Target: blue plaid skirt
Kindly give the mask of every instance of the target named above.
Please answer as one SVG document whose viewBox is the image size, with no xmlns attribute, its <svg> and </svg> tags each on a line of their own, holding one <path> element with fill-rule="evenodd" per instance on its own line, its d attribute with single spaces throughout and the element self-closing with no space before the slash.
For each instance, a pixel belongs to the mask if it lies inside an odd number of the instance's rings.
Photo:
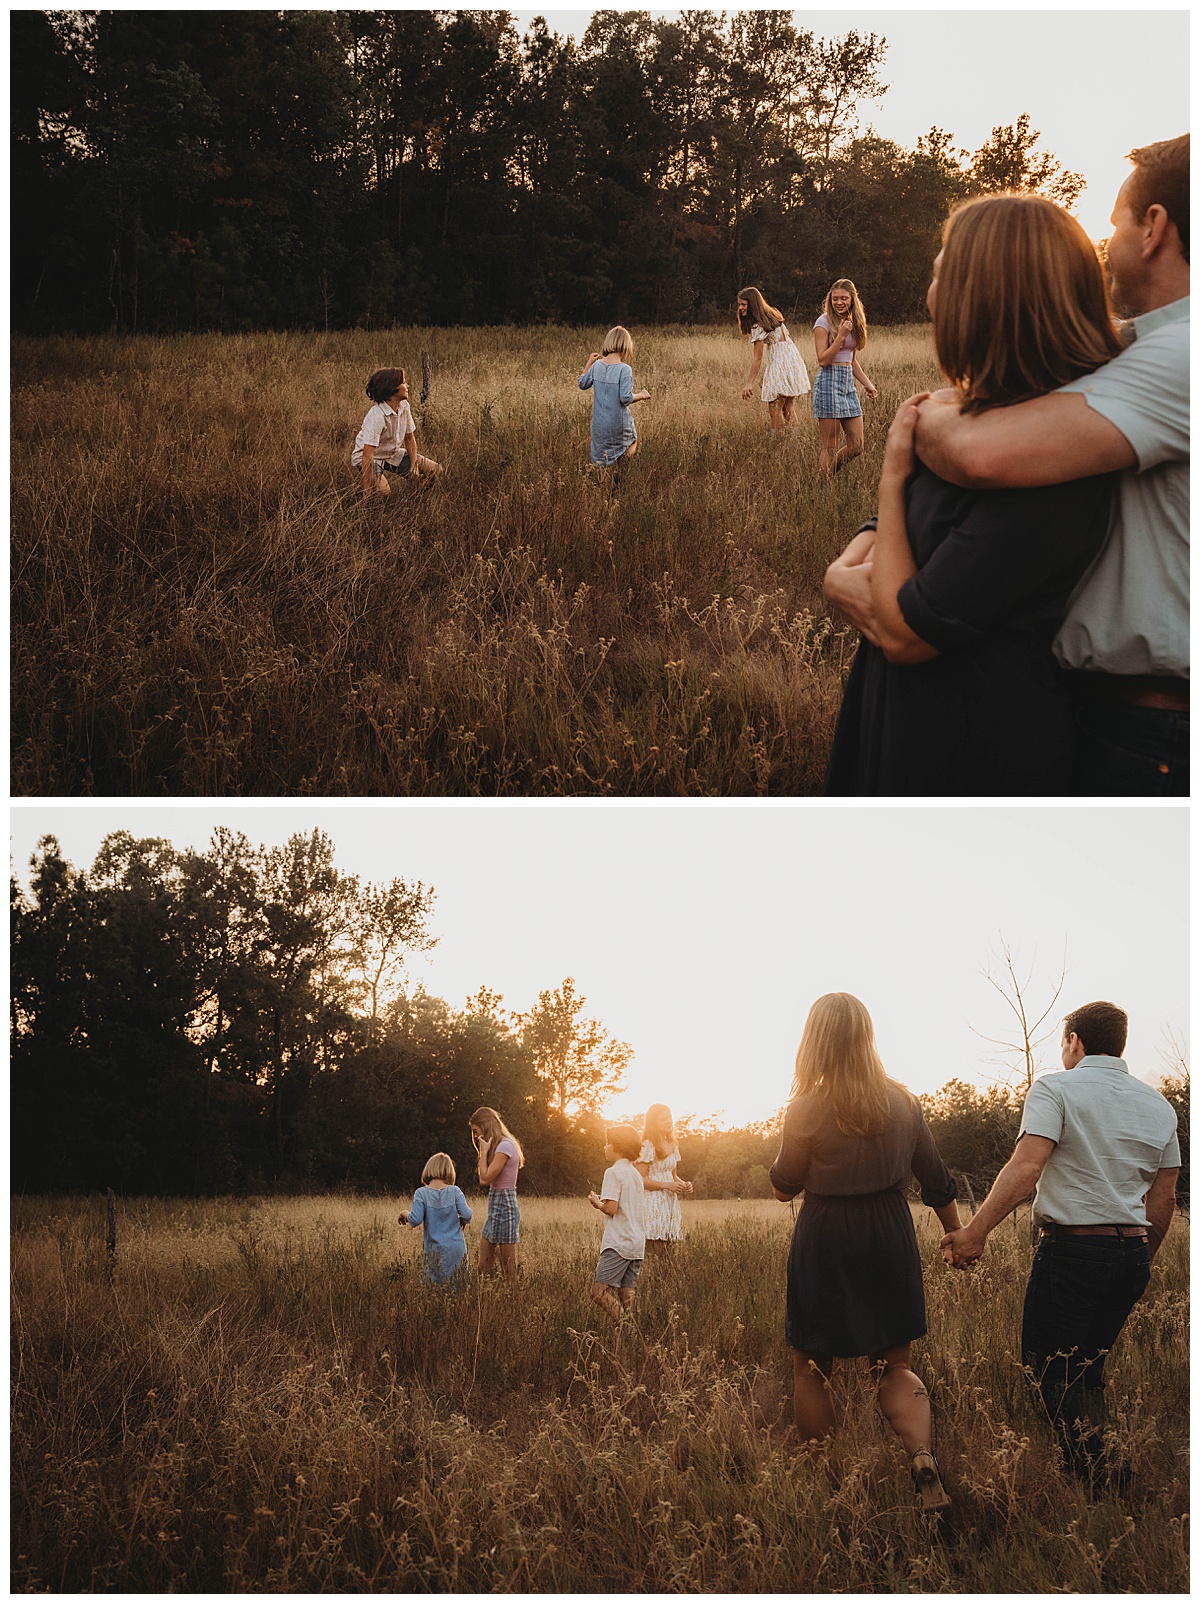
<svg viewBox="0 0 1200 1604">
<path fill-rule="evenodd" d="M 516 1189 L 492 1189 L 489 1194 L 488 1214 L 482 1232 L 482 1238 L 495 1244 L 516 1244 L 519 1240 L 519 1229 L 520 1217 Z"/>
<path fill-rule="evenodd" d="M 854 382 L 851 363 L 834 363 L 820 368 L 812 390 L 812 408 L 814 417 L 820 419 L 839 419 L 861 417 L 862 411 Z"/>
</svg>

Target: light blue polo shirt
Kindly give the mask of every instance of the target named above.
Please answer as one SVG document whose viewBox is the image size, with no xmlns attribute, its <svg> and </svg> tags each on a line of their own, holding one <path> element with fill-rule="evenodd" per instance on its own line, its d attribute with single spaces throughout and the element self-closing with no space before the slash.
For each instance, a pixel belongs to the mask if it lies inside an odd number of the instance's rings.
<svg viewBox="0 0 1200 1604">
<path fill-rule="evenodd" d="M 1159 1169 L 1180 1166 L 1176 1112 L 1161 1093 L 1131 1075 L 1122 1059 L 1106 1055 L 1087 1055 L 1071 1070 L 1045 1074 L 1034 1081 L 1025 1099 L 1020 1134 L 1043 1136 L 1057 1143 L 1038 1181 L 1033 1210 L 1033 1223 L 1068 1225 L 1103 1224 L 1146 1226 L 1148 1222 L 1143 1199 Z"/>
<path fill-rule="evenodd" d="M 1190 296 L 1133 319 L 1134 342 L 1106 365 L 1062 387 L 1061 393 L 1081 392 L 1091 407 L 1120 430 L 1136 454 L 1137 466 L 1120 474 L 1108 541 L 1077 587 L 1053 646 L 1056 658 L 1067 668 L 1119 675 L 1189 677 Z"/>
</svg>

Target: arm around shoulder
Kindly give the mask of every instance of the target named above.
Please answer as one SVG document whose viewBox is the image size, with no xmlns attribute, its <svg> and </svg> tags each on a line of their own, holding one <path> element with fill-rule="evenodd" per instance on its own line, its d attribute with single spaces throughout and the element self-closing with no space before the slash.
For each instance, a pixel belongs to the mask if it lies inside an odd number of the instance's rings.
<svg viewBox="0 0 1200 1604">
<path fill-rule="evenodd" d="M 939 477 L 965 488 L 1030 488 L 1122 470 L 1136 465 L 1136 452 L 1118 428 L 1089 405 L 1082 392 L 1058 392 L 1017 404 L 964 415 L 954 403 L 934 400 L 922 404 L 917 424 L 916 448 L 919 458 Z"/>
</svg>

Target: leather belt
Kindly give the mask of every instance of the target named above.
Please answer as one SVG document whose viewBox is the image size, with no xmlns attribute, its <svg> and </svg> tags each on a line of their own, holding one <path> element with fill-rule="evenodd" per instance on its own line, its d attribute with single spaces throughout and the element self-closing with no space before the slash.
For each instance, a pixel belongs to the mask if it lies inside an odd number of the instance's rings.
<svg viewBox="0 0 1200 1604">
<path fill-rule="evenodd" d="M 1041 1226 L 1043 1236 L 1067 1235 L 1080 1236 L 1128 1237 L 1148 1239 L 1148 1229 L 1142 1226 L 1092 1225 L 1067 1225 L 1050 1224 Z"/>
</svg>

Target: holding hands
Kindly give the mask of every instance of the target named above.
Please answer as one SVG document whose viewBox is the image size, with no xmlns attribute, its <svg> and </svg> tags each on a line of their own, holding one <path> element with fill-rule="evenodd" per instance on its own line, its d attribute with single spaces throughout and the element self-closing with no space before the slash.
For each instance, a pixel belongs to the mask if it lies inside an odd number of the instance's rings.
<svg viewBox="0 0 1200 1604">
<path fill-rule="evenodd" d="M 986 1233 L 978 1230 L 974 1220 L 965 1226 L 945 1234 L 940 1243 L 944 1261 L 950 1267 L 962 1270 L 972 1269 L 982 1256 L 986 1240 Z"/>
</svg>

